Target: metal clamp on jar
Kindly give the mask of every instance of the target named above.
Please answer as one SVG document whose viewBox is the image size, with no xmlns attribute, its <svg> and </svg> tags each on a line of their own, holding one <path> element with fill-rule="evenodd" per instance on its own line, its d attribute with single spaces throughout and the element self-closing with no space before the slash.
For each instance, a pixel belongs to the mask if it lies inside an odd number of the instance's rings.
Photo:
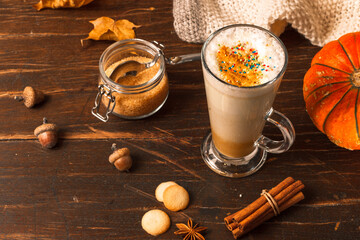
<svg viewBox="0 0 360 240">
<path fill-rule="evenodd" d="M 169 90 L 168 78 L 167 77 L 165 63 L 173 65 L 196 60 L 200 60 L 200 53 L 173 57 L 166 59 L 164 56 L 163 51 L 164 46 L 154 41 L 150 42 L 140 39 L 130 39 L 117 42 L 108 47 L 100 57 L 99 66 L 100 75 L 99 80 L 98 93 L 95 100 L 95 105 L 92 109 L 92 114 L 102 121 L 108 122 L 110 112 L 119 117 L 127 119 L 139 119 L 147 117 L 158 111 L 164 104 L 168 96 Z M 104 115 L 100 115 L 100 110 L 101 102 L 106 108 Z"/>
</svg>

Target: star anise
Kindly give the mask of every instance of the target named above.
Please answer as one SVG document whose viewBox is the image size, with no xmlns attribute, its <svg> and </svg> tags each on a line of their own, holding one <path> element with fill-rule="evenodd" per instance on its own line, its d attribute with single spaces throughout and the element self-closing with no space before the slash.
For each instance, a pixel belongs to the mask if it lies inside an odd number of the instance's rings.
<svg viewBox="0 0 360 240">
<path fill-rule="evenodd" d="M 176 225 L 179 230 L 175 231 L 174 234 L 179 235 L 184 235 L 184 236 L 183 240 L 205 240 L 205 238 L 199 233 L 206 230 L 208 228 L 198 226 L 198 224 L 193 225 L 193 223 L 191 219 L 189 218 L 187 225 L 182 223 L 176 224 Z"/>
</svg>

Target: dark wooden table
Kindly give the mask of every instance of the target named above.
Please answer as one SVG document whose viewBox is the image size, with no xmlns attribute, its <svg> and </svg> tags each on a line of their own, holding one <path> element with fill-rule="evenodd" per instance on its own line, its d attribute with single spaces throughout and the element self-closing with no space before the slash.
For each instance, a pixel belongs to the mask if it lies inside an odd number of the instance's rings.
<svg viewBox="0 0 360 240">
<path fill-rule="evenodd" d="M 290 27 L 281 37 L 289 51 L 289 65 L 273 107 L 288 116 L 296 130 L 296 142 L 289 151 L 280 155 L 270 155 L 268 161 L 258 173 L 244 179 L 233 179 L 222 177 L 212 172 L 202 160 L 199 149 L 202 139 L 209 128 L 209 122 L 201 67 L 199 62 L 167 67 L 170 81 L 170 95 L 168 101 L 158 113 L 144 120 L 128 121 L 112 116 L 108 123 L 101 122 L 90 113 L 97 90 L 98 62 L 101 53 L 112 43 L 107 41 L 92 42 L 84 49 L 80 44 L 80 39 L 85 38 L 93 26 L 88 22 L 104 15 L 119 20 L 125 18 L 143 27 L 136 30 L 137 37 L 148 40 L 155 40 L 164 44 L 166 56 L 200 52 L 201 45 L 182 42 L 173 30 L 172 2 L 168 0 L 148 1 L 98 0 L 80 9 L 45 10 L 37 12 L 32 6 L 37 0 L 0 0 L 0 177 L 0 239 L 155 239 L 142 230 L 140 222 L 142 215 L 148 210 L 156 208 L 166 210 L 172 221 L 171 229 L 156 239 L 182 239 L 172 233 L 176 230 L 175 223 L 186 222 L 189 217 L 209 228 L 205 239 L 232 239 L 232 235 L 224 226 L 223 217 L 245 206 L 257 198 L 262 189 L 270 188 L 288 176 L 302 180 L 306 186 L 304 192 L 306 199 L 246 235 L 243 239 L 360 239 L 360 152 L 346 150 L 336 146 L 317 130 L 306 113 L 302 93 L 302 81 L 313 56 L 319 49 Z M 154 191 L 159 182 L 174 180 L 189 190 L 191 200 L 189 207 L 182 212 L 170 212 L 154 199 Z M 44 116 L 61 127 L 60 142 L 54 150 L 42 149 L 32 131 L 41 123 Z M 130 148 L 135 163 L 130 173 L 120 173 L 107 160 L 112 142 Z M 32 109 L 25 108 L 23 104 L 13 100 L 28 85 L 43 90 L 48 96 L 46 102 Z M 270 138 L 280 139 L 280 134 L 275 128 L 267 127 L 265 133 Z M 132 9 L 154 7 L 155 11 L 139 11 L 125 12 Z"/>
</svg>

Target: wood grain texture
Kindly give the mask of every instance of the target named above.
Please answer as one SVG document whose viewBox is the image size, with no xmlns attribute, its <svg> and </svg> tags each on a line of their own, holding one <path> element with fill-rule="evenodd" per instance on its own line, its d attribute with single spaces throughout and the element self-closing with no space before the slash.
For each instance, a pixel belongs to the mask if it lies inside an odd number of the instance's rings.
<svg viewBox="0 0 360 240">
<path fill-rule="evenodd" d="M 166 46 L 165 52 L 167 56 L 199 52 L 202 45 L 182 42 L 173 30 L 172 1 L 97 0 L 79 9 L 45 10 L 38 12 L 31 6 L 38 1 L 26 0 L 20 1 L 0 0 L 0 239 L 34 240 L 32 239 L 155 239 L 141 229 L 141 217 L 147 210 L 157 208 L 164 210 L 171 216 L 172 228 L 158 239 L 182 239 L 172 233 L 176 230 L 175 223 L 185 222 L 189 216 L 209 229 L 205 239 L 233 239 L 222 220 L 226 215 L 246 206 L 258 197 L 262 189 L 272 187 L 288 176 L 301 180 L 306 186 L 304 191 L 305 199 L 279 216 L 270 220 L 241 239 L 360 239 L 360 152 L 350 151 L 337 147 L 315 128 L 306 112 L 302 94 L 302 79 L 310 64 L 312 58 L 320 48 L 313 46 L 297 32 L 289 27 L 281 37 L 289 51 L 289 64 L 273 107 L 284 113 L 293 123 L 297 134 L 294 146 L 286 153 L 279 155 L 271 155 L 262 169 L 254 175 L 243 179 L 230 179 L 219 176 L 212 172 L 201 159 L 199 148 L 203 137 L 209 129 L 209 124 L 205 94 L 200 63 L 189 63 L 177 66 L 168 66 L 167 70 L 170 81 L 170 93 L 168 101 L 158 113 L 144 120 L 128 121 L 111 116 L 109 123 L 102 123 L 90 114 L 97 90 L 98 60 L 101 54 L 111 43 L 106 41 L 89 41 L 83 49 L 79 40 L 85 38 L 93 26 L 88 22 L 103 15 L 117 19 L 125 18 L 143 27 L 136 30 L 137 37 L 160 42 Z M 179 213 L 167 211 L 154 197 L 155 188 L 160 182 L 174 180 L 189 190 L 191 201 L 188 209 Z M 33 134 L 34 128 L 40 124 L 44 116 L 60 127 L 60 142 L 54 150 L 42 149 Z M 130 148 L 135 163 L 130 173 L 119 173 L 107 160 L 112 142 Z M 47 95 L 47 101 L 31 110 L 13 99 L 27 84 L 44 91 Z M 281 139 L 277 129 L 267 125 L 264 134 L 275 139 Z M 133 9 L 155 7 L 155 11 L 129 11 Z"/>
</svg>

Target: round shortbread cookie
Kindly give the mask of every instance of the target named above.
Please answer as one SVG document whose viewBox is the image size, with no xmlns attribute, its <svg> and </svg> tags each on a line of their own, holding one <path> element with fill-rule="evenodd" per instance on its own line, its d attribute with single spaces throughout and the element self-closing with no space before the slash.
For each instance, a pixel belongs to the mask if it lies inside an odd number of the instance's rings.
<svg viewBox="0 0 360 240">
<path fill-rule="evenodd" d="M 161 210 L 156 209 L 146 212 L 142 218 L 141 224 L 143 229 L 148 233 L 151 235 L 156 236 L 161 234 L 165 232 L 169 229 L 170 225 L 170 219 L 168 215 L 163 211 Z"/>
<path fill-rule="evenodd" d="M 160 184 L 158 186 L 155 191 L 155 195 L 156 199 L 160 202 L 163 202 L 163 194 L 166 189 L 170 186 L 175 185 L 176 185 L 178 184 L 172 181 L 167 181 L 169 182 L 163 182 Z"/>
<path fill-rule="evenodd" d="M 179 211 L 184 209 L 188 206 L 189 202 L 189 196 L 188 192 L 184 188 L 179 185 L 172 185 L 165 189 L 163 196 L 163 201 L 166 208 L 172 211 Z"/>
</svg>

